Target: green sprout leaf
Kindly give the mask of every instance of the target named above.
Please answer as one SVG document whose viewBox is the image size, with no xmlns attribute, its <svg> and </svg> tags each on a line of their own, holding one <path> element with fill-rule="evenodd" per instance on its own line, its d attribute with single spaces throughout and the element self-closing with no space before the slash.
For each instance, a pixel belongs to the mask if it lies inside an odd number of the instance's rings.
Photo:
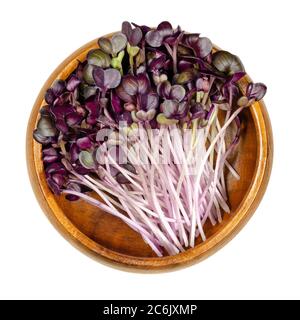
<svg viewBox="0 0 300 320">
<path fill-rule="evenodd" d="M 136 46 L 131 46 L 128 42 L 127 44 L 127 50 L 128 54 L 132 57 L 135 57 L 139 52 L 140 48 Z"/>
<path fill-rule="evenodd" d="M 178 123 L 178 120 L 176 119 L 170 119 L 166 118 L 166 116 L 162 113 L 161 113 L 157 115 L 156 119 L 159 124 L 166 125 L 172 125 Z"/>
<path fill-rule="evenodd" d="M 115 69 L 119 70 L 121 74 L 123 74 L 122 61 L 124 57 L 125 53 L 123 49 L 122 51 L 120 51 L 117 57 L 112 58 L 111 62 L 111 66 Z"/>
<path fill-rule="evenodd" d="M 87 151 L 81 151 L 79 155 L 79 160 L 82 166 L 86 168 L 87 169 L 91 169 L 95 168 L 95 163 L 93 158 L 92 153 L 91 153 Z"/>
<path fill-rule="evenodd" d="M 94 80 L 93 75 L 94 66 L 89 64 L 88 64 L 84 67 L 83 72 L 83 77 L 86 82 L 91 85 L 95 84 Z"/>
<path fill-rule="evenodd" d="M 111 41 L 107 38 L 101 38 L 98 40 L 98 44 L 100 48 L 103 52 L 108 54 L 112 54 L 113 50 L 113 47 Z"/>
<path fill-rule="evenodd" d="M 88 63 L 102 68 L 108 68 L 110 65 L 111 59 L 109 55 L 99 49 L 96 49 L 89 52 L 87 57 Z"/>
<path fill-rule="evenodd" d="M 125 35 L 122 33 L 118 33 L 114 35 L 113 36 L 111 40 L 112 50 L 113 55 L 116 55 L 125 48 L 127 43 L 127 39 Z"/>
</svg>

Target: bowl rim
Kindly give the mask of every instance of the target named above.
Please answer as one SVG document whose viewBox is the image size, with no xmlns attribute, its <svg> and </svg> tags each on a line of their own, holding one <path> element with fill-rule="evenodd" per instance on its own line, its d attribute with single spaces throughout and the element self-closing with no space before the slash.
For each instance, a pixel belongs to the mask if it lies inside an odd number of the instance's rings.
<svg viewBox="0 0 300 320">
<path fill-rule="evenodd" d="M 65 216 L 63 211 L 57 204 L 54 196 L 47 185 L 41 159 L 41 146 L 32 137 L 32 132 L 36 126 L 39 110 L 44 103 L 44 93 L 56 79 L 65 79 L 76 68 L 78 60 L 83 61 L 88 51 L 97 47 L 97 38 L 82 46 L 65 59 L 52 73 L 44 84 L 36 99 L 29 118 L 26 137 L 26 151 L 28 172 L 32 187 L 40 206 L 52 224 L 68 241 L 85 254 L 107 265 L 126 271 L 150 271 L 154 272 L 169 271 L 191 265 L 204 259 L 216 252 L 232 239 L 243 227 L 251 217 L 261 200 L 265 192 L 271 172 L 273 155 L 273 141 L 271 123 L 265 105 L 263 101 L 256 102 L 250 107 L 251 115 L 255 124 L 257 145 L 257 160 L 252 181 L 243 199 L 239 205 L 231 221 L 218 230 L 214 235 L 198 245 L 174 256 L 156 257 L 145 258 L 132 256 L 120 253 L 107 248 L 96 242 L 83 233 Z M 241 81 L 246 84 L 252 81 L 247 74 Z M 103 37 L 110 37 L 115 33 L 111 33 Z"/>
</svg>

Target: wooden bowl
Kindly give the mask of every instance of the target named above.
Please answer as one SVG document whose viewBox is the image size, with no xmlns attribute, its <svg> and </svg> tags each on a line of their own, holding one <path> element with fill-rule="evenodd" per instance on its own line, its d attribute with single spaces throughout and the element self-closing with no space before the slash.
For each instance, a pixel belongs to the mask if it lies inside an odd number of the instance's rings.
<svg viewBox="0 0 300 320">
<path fill-rule="evenodd" d="M 63 196 L 55 196 L 50 190 L 46 182 L 41 155 L 41 145 L 33 140 L 32 133 L 36 126 L 40 108 L 44 105 L 44 94 L 46 89 L 50 87 L 55 79 L 65 79 L 76 68 L 78 60 L 83 61 L 90 49 L 97 47 L 97 41 L 93 40 L 76 51 L 60 64 L 48 79 L 41 90 L 32 109 L 27 130 L 27 165 L 32 186 L 39 203 L 52 223 L 67 240 L 87 254 L 113 266 L 128 270 L 168 270 L 192 264 L 205 258 L 214 253 L 236 235 L 251 217 L 258 205 L 266 189 L 270 174 L 272 163 L 272 155 L 273 151 L 271 126 L 265 106 L 263 102 L 257 102 L 243 112 L 245 126 L 242 135 L 241 139 L 232 162 L 242 178 L 238 181 L 227 175 L 227 184 L 229 196 L 229 203 L 232 211 L 230 215 L 226 214 L 222 223 L 212 227 L 208 222 L 205 227 L 208 238 L 205 242 L 197 241 L 195 247 L 177 255 L 158 258 L 140 236 L 120 220 L 82 201 L 72 202 L 65 200 Z M 243 81 L 247 83 L 251 79 L 244 77 Z"/>
</svg>

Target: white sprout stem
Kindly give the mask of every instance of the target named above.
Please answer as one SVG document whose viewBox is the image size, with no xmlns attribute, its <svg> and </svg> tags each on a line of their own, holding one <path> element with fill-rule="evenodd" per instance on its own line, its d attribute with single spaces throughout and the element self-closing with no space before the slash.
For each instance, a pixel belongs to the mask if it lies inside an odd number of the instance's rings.
<svg viewBox="0 0 300 320">
<path fill-rule="evenodd" d="M 116 217 L 119 218 L 132 228 L 137 232 L 138 232 L 142 235 L 144 239 L 149 245 L 156 254 L 161 257 L 163 255 L 161 251 L 157 245 L 155 245 L 156 240 L 152 238 L 154 237 L 137 222 L 133 221 L 125 216 L 121 214 L 116 210 L 114 210 L 111 208 L 105 205 L 101 202 L 85 194 L 76 191 L 70 190 L 64 190 L 63 193 L 77 196 L 81 198 L 87 202 Z"/>
<path fill-rule="evenodd" d="M 221 134 L 220 139 L 221 139 L 217 152 L 217 156 L 215 168 L 214 178 L 212 186 L 211 197 L 210 201 L 208 205 L 208 209 L 206 210 L 210 211 L 210 208 L 215 198 L 215 194 L 217 186 L 217 181 L 219 177 L 219 170 L 221 162 L 222 156 L 222 152 L 224 143 L 225 131 Z M 218 221 L 221 222 L 222 220 L 221 214 L 220 211 L 217 210 L 218 217 Z M 227 112 L 225 120 L 225 124 L 226 123 L 229 117 L 229 113 Z M 222 173 L 225 170 L 221 170 Z M 220 129 L 219 133 L 221 131 Z"/>
<path fill-rule="evenodd" d="M 152 163 L 158 171 L 161 176 L 162 179 L 165 180 L 165 183 L 170 186 L 171 191 L 174 195 L 176 200 L 178 203 L 179 207 L 182 212 L 185 222 L 186 220 L 187 225 L 190 225 L 190 222 L 187 214 L 186 211 L 183 206 L 178 194 L 177 194 L 175 189 L 172 183 L 166 179 L 164 174 L 161 169 L 158 165 L 155 160 L 142 143 L 141 145 L 142 149 L 143 149 L 149 158 L 152 162 Z"/>
<path fill-rule="evenodd" d="M 155 191 L 153 187 L 154 181 L 154 172 L 155 168 L 153 165 L 150 171 L 150 179 L 151 193 L 154 205 L 160 217 L 160 219 L 164 228 L 169 235 L 172 240 L 173 240 L 175 245 L 182 251 L 184 251 L 183 248 L 174 233 L 174 232 L 166 220 L 163 212 L 161 208 L 158 200 L 156 196 Z"/>
<path fill-rule="evenodd" d="M 158 234 L 161 238 L 163 246 L 165 246 L 166 250 L 170 253 L 175 254 L 173 253 L 178 252 L 177 248 L 171 243 L 170 244 L 168 240 L 165 236 L 149 219 L 143 212 L 137 209 L 137 211 L 142 214 L 141 215 L 144 219 L 145 222 L 155 234 Z M 108 207 L 117 212 L 118 212 L 115 208 L 109 201 L 104 193 L 102 192 L 97 188 L 90 182 L 85 178 L 81 176 L 75 172 L 71 172 L 81 180 L 86 182 L 86 185 L 96 192 L 100 197 L 104 200 Z"/>
<path fill-rule="evenodd" d="M 77 196 L 108 213 L 119 218 L 141 235 L 145 242 L 150 246 L 157 256 L 162 256 L 164 252 L 173 255 L 183 251 L 189 246 L 194 248 L 196 239 L 198 235 L 202 241 L 206 240 L 204 225 L 207 221 L 214 225 L 222 220 L 222 212 L 231 212 L 228 205 L 224 172 L 226 166 L 235 177 L 240 177 L 226 159 L 234 147 L 234 143 L 227 147 L 225 140 L 226 130 L 243 108 L 239 108 L 231 114 L 227 112 L 222 127 L 218 117 L 218 108 L 215 107 L 205 128 L 198 128 L 198 120 L 192 121 L 192 133 L 177 125 L 167 126 L 161 125 L 160 129 L 154 132 L 148 123 L 139 123 L 138 130 L 129 138 L 135 142 L 128 145 L 123 143 L 118 146 L 125 152 L 127 159 L 134 167 L 136 172 L 132 172 L 124 166 L 120 165 L 109 153 L 104 153 L 104 165 L 99 167 L 94 173 L 82 176 L 72 169 L 67 168 L 75 177 L 71 181 L 87 186 L 103 200 L 99 201 L 86 194 L 72 190 L 65 190 L 64 193 Z M 115 169 L 127 179 L 127 183 L 121 185 L 111 169 Z M 165 163 L 167 150 L 169 157 Z"/>
<path fill-rule="evenodd" d="M 111 162 L 120 172 L 121 173 L 134 185 L 141 191 L 143 191 L 143 188 L 130 176 L 136 177 L 136 175 L 131 174 L 131 173 L 119 166 L 115 160 L 108 154 L 108 158 Z"/>
<path fill-rule="evenodd" d="M 197 169 L 196 186 L 195 194 L 197 194 L 198 193 L 200 178 L 202 174 L 204 167 L 205 164 L 208 159 L 208 158 L 216 143 L 220 137 L 225 131 L 231 123 L 236 117 L 243 109 L 243 107 L 240 107 L 232 114 L 228 120 L 223 126 L 222 128 L 215 137 L 208 148 L 204 157 L 200 163 L 200 167 L 198 168 Z"/>
<path fill-rule="evenodd" d="M 144 211 L 150 215 L 158 219 L 158 215 L 147 207 L 146 208 L 145 204 L 141 203 L 142 200 L 135 196 L 129 197 L 126 193 L 113 178 L 112 176 L 107 174 L 107 177 L 111 177 L 110 178 L 112 182 L 110 185 L 107 185 L 111 187 L 106 187 L 99 181 L 85 174 L 85 178 L 95 185 L 97 187 L 106 192 L 107 192 L 116 197 L 120 200 L 129 202 L 135 206 L 137 206 Z M 110 201 L 115 205 L 122 209 L 122 206 L 113 199 L 109 197 Z M 173 223 L 175 221 L 172 219 L 166 219 Z M 116 192 L 119 191 L 120 193 Z"/>
</svg>

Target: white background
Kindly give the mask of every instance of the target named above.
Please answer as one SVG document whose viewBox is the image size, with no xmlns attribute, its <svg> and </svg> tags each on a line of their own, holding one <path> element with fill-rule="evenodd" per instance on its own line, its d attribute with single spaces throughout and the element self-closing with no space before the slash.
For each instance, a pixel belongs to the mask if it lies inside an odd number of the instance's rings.
<svg viewBox="0 0 300 320">
<path fill-rule="evenodd" d="M 140 1 L 74 1 L 24 1 L 8 0 L 0 3 L 0 104 L 1 124 L 0 153 L 0 298 L 53 299 L 189 299 L 300 298 L 300 217 L 299 202 L 300 194 L 299 181 L 300 151 L 299 60 L 300 52 L 299 35 L 300 25 L 298 1 L 206 1 Z M 174 24 L 180 24 L 185 30 L 199 32 L 211 38 L 214 43 L 239 55 L 252 78 L 268 84 L 268 92 L 265 100 L 273 124 L 275 151 L 273 170 L 269 187 L 261 204 L 252 219 L 237 237 L 219 252 L 202 263 L 174 273 L 154 274 L 125 273 L 97 263 L 75 249 L 59 235 L 43 214 L 34 196 L 27 175 L 25 155 L 25 134 L 27 122 L 34 101 L 43 83 L 58 64 L 73 51 L 85 43 L 102 35 L 119 29 L 123 19 L 154 26 L 162 20 L 169 20 Z"/>
</svg>

